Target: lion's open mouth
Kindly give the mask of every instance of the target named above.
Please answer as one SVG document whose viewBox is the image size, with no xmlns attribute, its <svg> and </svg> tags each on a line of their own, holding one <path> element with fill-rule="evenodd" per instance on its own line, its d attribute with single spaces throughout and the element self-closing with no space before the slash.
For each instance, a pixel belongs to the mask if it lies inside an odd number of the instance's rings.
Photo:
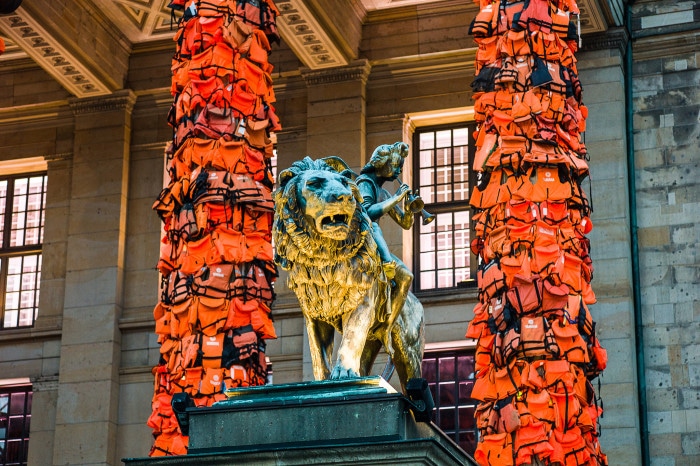
<svg viewBox="0 0 700 466">
<path fill-rule="evenodd" d="M 349 221 L 349 216 L 344 214 L 336 214 L 332 215 L 326 216 L 321 219 L 320 224 L 322 228 L 334 227 L 343 226 L 347 226 Z"/>
</svg>

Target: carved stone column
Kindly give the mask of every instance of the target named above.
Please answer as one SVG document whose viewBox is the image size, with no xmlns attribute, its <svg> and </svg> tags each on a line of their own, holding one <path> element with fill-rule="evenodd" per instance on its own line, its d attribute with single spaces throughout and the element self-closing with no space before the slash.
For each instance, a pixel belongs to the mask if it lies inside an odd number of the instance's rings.
<svg viewBox="0 0 700 466">
<path fill-rule="evenodd" d="M 67 231 L 65 292 L 53 459 L 53 464 L 116 464 L 115 445 L 118 419 L 119 373 L 121 342 L 118 321 L 122 308 L 123 278 L 131 114 L 136 98 L 131 90 L 123 90 L 106 97 L 72 100 L 70 104 L 75 117 L 74 142 Z"/>
</svg>

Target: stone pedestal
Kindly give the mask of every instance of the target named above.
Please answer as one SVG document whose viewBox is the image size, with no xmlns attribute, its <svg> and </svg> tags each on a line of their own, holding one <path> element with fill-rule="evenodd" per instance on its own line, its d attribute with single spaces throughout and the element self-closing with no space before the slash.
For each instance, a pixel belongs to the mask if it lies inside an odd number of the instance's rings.
<svg viewBox="0 0 700 466">
<path fill-rule="evenodd" d="M 327 381 L 246 388 L 233 391 L 230 398 L 209 408 L 188 408 L 186 412 L 189 423 L 190 449 L 187 456 L 159 458 L 124 458 L 126 466 L 181 465 L 254 465 L 364 464 L 441 465 L 461 465 L 476 464 L 473 460 L 433 424 L 416 422 L 411 411 L 411 402 L 396 392 L 378 376 L 342 381 Z"/>
</svg>

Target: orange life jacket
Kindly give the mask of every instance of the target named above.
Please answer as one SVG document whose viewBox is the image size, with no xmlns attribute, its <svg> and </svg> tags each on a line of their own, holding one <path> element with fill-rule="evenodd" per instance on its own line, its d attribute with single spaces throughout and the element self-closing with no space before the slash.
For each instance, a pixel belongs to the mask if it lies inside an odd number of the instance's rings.
<svg viewBox="0 0 700 466">
<path fill-rule="evenodd" d="M 192 282 L 192 289 L 194 294 L 211 298 L 226 298 L 230 296 L 230 289 L 234 265 L 227 263 L 217 263 L 202 268 L 197 275 L 194 276 Z"/>
<path fill-rule="evenodd" d="M 508 301 L 516 312 L 518 316 L 528 315 L 538 310 L 541 304 L 544 283 L 535 275 L 526 276 L 521 274 L 515 274 L 511 287 L 507 290 L 506 295 Z"/>
<path fill-rule="evenodd" d="M 223 392 L 225 388 L 225 368 L 217 367 L 205 367 L 203 376 L 200 382 L 199 394 L 204 395 L 212 395 Z"/>
<path fill-rule="evenodd" d="M 582 259 L 576 255 L 568 252 L 564 252 L 563 270 L 559 277 L 562 282 L 569 286 L 572 291 L 579 293 L 582 291 Z"/>
<path fill-rule="evenodd" d="M 495 260 L 482 267 L 481 266 L 477 272 L 477 281 L 480 295 L 484 296 L 484 300 L 488 301 L 506 287 L 505 276 L 501 269 L 498 261 Z"/>
<path fill-rule="evenodd" d="M 507 286 L 512 287 L 515 275 L 520 274 L 527 276 L 531 275 L 530 258 L 528 252 L 520 252 L 522 253 L 501 257 L 500 262 L 501 268 L 505 276 Z"/>
<path fill-rule="evenodd" d="M 497 61 L 500 57 L 499 42 L 499 36 L 494 36 L 490 37 L 485 37 L 475 38 L 475 42 L 477 43 L 477 48 L 475 62 L 477 76 L 482 68 Z"/>
<path fill-rule="evenodd" d="M 162 302 L 160 300 L 156 305 L 153 312 L 155 323 L 155 333 L 159 335 L 165 335 L 169 336 L 171 329 L 171 309 Z"/>
<path fill-rule="evenodd" d="M 512 57 L 519 56 L 528 56 L 531 52 L 527 32 L 523 30 L 520 31 L 510 30 L 500 36 L 498 47 L 500 54 Z"/>
<path fill-rule="evenodd" d="M 195 329 L 201 332 L 205 337 L 210 336 L 214 336 L 222 330 L 227 319 L 229 304 L 225 297 L 220 297 L 216 298 L 205 296 L 197 296 L 193 302 L 193 311 L 196 320 Z"/>
<path fill-rule="evenodd" d="M 514 466 L 513 453 L 512 436 L 508 433 L 486 435 L 480 439 L 473 457 L 479 465 L 490 466 Z"/>
<path fill-rule="evenodd" d="M 552 323 L 551 327 L 556 339 L 560 351 L 559 356 L 573 363 L 589 363 L 586 343 L 580 335 L 577 325 L 571 325 L 564 319 L 559 319 Z"/>
<path fill-rule="evenodd" d="M 548 441 L 547 425 L 543 422 L 532 421 L 528 424 L 519 428 L 515 433 L 514 446 L 515 456 L 515 465 L 526 465 L 532 463 L 533 457 L 541 459 L 548 459 L 554 450 Z"/>
<path fill-rule="evenodd" d="M 262 302 L 261 302 L 257 308 L 251 313 L 251 324 L 256 333 L 263 339 L 273 339 L 277 338 L 276 332 L 271 317 L 271 311 L 268 305 Z"/>
<path fill-rule="evenodd" d="M 207 234 L 198 240 L 185 242 L 180 257 L 180 271 L 184 274 L 194 274 L 200 271 L 207 263 L 213 263 L 212 257 L 215 251 L 216 244 L 211 235 Z"/>
<path fill-rule="evenodd" d="M 568 179 L 563 179 L 559 172 L 558 168 L 549 166 L 539 166 L 533 168 L 531 173 L 535 180 L 531 194 L 531 200 L 538 203 L 547 200 L 564 200 L 569 199 L 572 195 L 572 184 Z"/>
<path fill-rule="evenodd" d="M 482 378 L 488 369 L 492 368 L 492 354 L 495 341 L 496 335 L 491 333 L 482 333 L 477 343 L 475 354 L 475 370 L 477 374 L 477 378 Z"/>
<path fill-rule="evenodd" d="M 212 335 L 202 335 L 200 340 L 199 359 L 201 362 L 201 366 L 205 368 L 221 368 L 222 358 L 224 350 L 224 343 L 225 333 L 219 333 Z"/>
<path fill-rule="evenodd" d="M 484 5 L 476 15 L 469 28 L 469 34 L 470 34 L 476 37 L 487 37 L 492 35 L 496 30 L 498 22 L 499 8 L 498 2 L 494 2 Z"/>
<path fill-rule="evenodd" d="M 554 314 L 559 316 L 569 303 L 569 287 L 565 284 L 556 284 L 552 282 L 551 277 L 548 277 L 543 280 L 543 289 L 541 307 L 544 314 L 548 316 Z"/>
<path fill-rule="evenodd" d="M 505 136 L 501 135 L 500 140 L 500 146 L 498 151 L 494 151 L 488 160 L 486 165 L 493 168 L 500 167 L 507 167 L 513 170 L 518 170 L 520 166 L 520 163 L 527 149 L 527 139 L 522 136 Z"/>
<path fill-rule="evenodd" d="M 559 350 L 549 322 L 543 317 L 528 316 L 520 318 L 520 349 L 525 357 L 533 358 L 545 356 L 558 356 Z"/>
<path fill-rule="evenodd" d="M 549 32 L 551 29 L 551 19 L 549 15 L 549 5 L 547 0 L 531 0 L 527 2 L 527 7 L 523 9 L 517 21 L 517 26 L 522 29 L 526 29 L 530 31 L 544 31 Z"/>
<path fill-rule="evenodd" d="M 525 393 L 524 397 L 520 397 L 517 401 L 516 405 L 518 409 L 523 425 L 529 424 L 533 422 L 545 422 L 550 429 L 554 426 L 556 419 L 556 413 L 553 401 L 551 399 L 547 390 L 536 390 L 530 389 Z"/>
<path fill-rule="evenodd" d="M 191 309 L 193 305 L 193 298 L 191 297 L 181 302 L 175 303 L 171 305 L 171 335 L 175 338 L 181 338 L 191 333 L 195 322 L 194 321 Z"/>
</svg>

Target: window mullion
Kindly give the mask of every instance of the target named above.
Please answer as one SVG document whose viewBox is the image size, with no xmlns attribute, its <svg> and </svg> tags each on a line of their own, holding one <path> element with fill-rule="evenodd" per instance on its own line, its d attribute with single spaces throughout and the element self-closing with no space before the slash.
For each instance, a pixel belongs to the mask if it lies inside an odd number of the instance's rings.
<svg viewBox="0 0 700 466">
<path fill-rule="evenodd" d="M 8 178 L 7 191 L 5 199 L 5 210 L 3 226 L 3 242 L 2 249 L 8 249 L 10 244 L 12 220 L 14 197 L 14 178 Z"/>
<path fill-rule="evenodd" d="M 12 218 L 12 208 L 14 196 L 14 178 L 8 178 L 7 189 L 5 199 L 5 204 L 3 224 L 2 246 L 1 250 L 5 251 L 9 246 Z M 0 253 L 0 307 L 2 320 L 0 322 L 0 328 L 5 328 L 5 306 L 6 286 L 8 266 L 8 255 L 5 253 Z M 19 316 L 18 314 L 15 326 L 19 324 Z"/>
</svg>

